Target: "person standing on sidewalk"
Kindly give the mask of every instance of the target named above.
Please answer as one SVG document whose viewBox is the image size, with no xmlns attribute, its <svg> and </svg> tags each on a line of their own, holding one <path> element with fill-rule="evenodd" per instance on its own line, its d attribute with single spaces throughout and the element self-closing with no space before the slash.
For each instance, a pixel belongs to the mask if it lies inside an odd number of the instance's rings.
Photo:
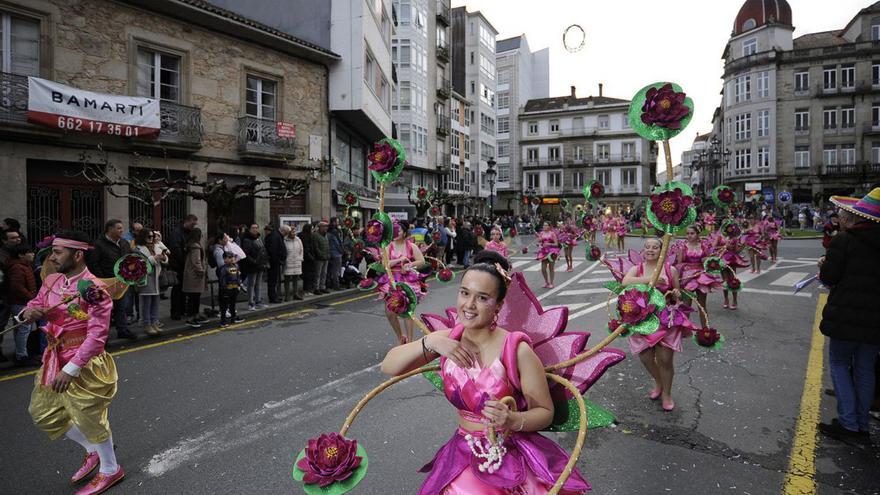
<svg viewBox="0 0 880 495">
<path fill-rule="evenodd" d="M 340 291 L 340 277 L 342 269 L 342 259 L 344 252 L 340 230 L 338 228 L 336 218 L 330 218 L 330 222 L 327 234 L 327 238 L 329 246 L 330 257 L 327 272 L 327 284 L 330 289 Z"/>
<path fill-rule="evenodd" d="M 104 235 L 96 240 L 88 262 L 90 272 L 100 278 L 111 278 L 115 276 L 114 271 L 115 263 L 122 257 L 130 253 L 130 243 L 123 238 L 124 230 L 122 221 L 118 219 L 112 219 L 105 222 Z M 137 336 L 129 330 L 127 318 L 128 308 L 134 292 L 127 291 L 120 299 L 113 301 L 112 321 L 117 333 L 117 337 L 136 341 Z"/>
<path fill-rule="evenodd" d="M 829 337 L 829 366 L 837 403 L 837 417 L 829 423 L 820 423 L 818 427 L 822 433 L 837 439 L 870 442 L 868 426 L 870 416 L 869 411 L 874 396 L 875 378 L 875 367 L 880 349 L 880 239 L 880 188 L 876 188 L 862 199 L 834 196 L 829 200 L 840 208 L 839 221 L 843 231 L 833 238 L 825 256 L 819 259 L 820 280 L 831 288 L 823 313 L 820 329 L 823 334 Z"/>
<path fill-rule="evenodd" d="M 218 268 L 219 307 L 221 319 L 220 323 L 221 327 L 227 326 L 228 322 L 237 323 L 243 322 L 245 319 L 237 317 L 236 310 L 236 301 L 240 290 L 241 282 L 240 272 L 236 263 L 237 255 L 231 251 L 227 251 L 222 254 L 222 263 Z"/>
<path fill-rule="evenodd" d="M 108 410 L 117 389 L 118 376 L 114 360 L 105 350 L 113 307 L 111 298 L 104 290 L 100 291 L 102 296 L 76 301 L 81 310 L 87 314 L 87 319 L 77 319 L 68 312 L 65 299 L 75 295 L 79 281 L 88 280 L 103 290 L 104 284 L 85 267 L 86 252 L 91 249 L 87 235 L 81 232 L 59 232 L 53 241 L 51 253 L 46 262 L 51 264 L 56 273 L 49 275 L 35 298 L 30 301 L 21 315 L 22 319 L 33 323 L 46 318 L 47 322 L 44 331 L 50 343 L 43 355 L 43 365 L 37 375 L 28 410 L 36 427 L 44 432 L 53 440 L 64 436 L 82 446 L 86 452 L 82 465 L 70 479 L 71 483 L 79 483 L 97 468 L 98 473 L 90 482 L 78 491 L 76 495 L 98 495 L 125 478 L 124 470 L 117 462 L 108 414 Z M 59 303 L 59 308 L 48 311 Z"/>
<path fill-rule="evenodd" d="M 282 280 L 282 275 L 286 260 L 287 254 L 283 236 L 280 231 L 270 224 L 265 226 L 265 244 L 268 255 L 269 264 L 268 271 L 268 294 L 269 302 L 275 304 L 283 302 L 280 293 L 280 288 Z"/>
<path fill-rule="evenodd" d="M 284 295 L 285 301 L 302 300 L 303 296 L 299 288 L 299 281 L 301 277 L 304 251 L 302 242 L 293 230 L 286 225 L 281 227 L 281 232 L 285 235 L 284 239 L 286 250 L 286 257 L 284 271 Z"/>
<path fill-rule="evenodd" d="M 135 252 L 142 254 L 152 266 L 152 273 L 147 276 L 147 281 L 145 285 L 136 287 L 140 302 L 140 314 L 146 334 L 150 336 L 160 336 L 158 309 L 159 301 L 159 278 L 162 270 L 162 266 L 167 260 L 164 254 L 155 244 L 155 236 L 152 230 L 142 229 L 137 232 L 134 240 L 135 246 Z"/>
<path fill-rule="evenodd" d="M 315 290 L 315 294 L 325 294 L 329 293 L 326 286 L 326 282 L 330 253 L 329 241 L 327 240 L 328 223 L 322 220 L 318 225 L 318 230 L 317 234 L 312 236 L 312 242 L 315 258 L 316 285 Z"/>
<path fill-rule="evenodd" d="M 11 315 L 16 315 L 24 309 L 26 304 L 32 299 L 36 297 L 37 291 L 36 278 L 32 268 L 34 260 L 34 251 L 29 245 L 19 244 L 9 248 L 9 257 L 5 265 L 8 291 L 8 299 Z M 40 362 L 29 357 L 27 347 L 28 337 L 35 328 L 35 324 L 25 324 L 14 330 L 15 351 L 14 360 L 14 366 L 39 366 Z"/>
<path fill-rule="evenodd" d="M 191 230 L 197 227 L 198 223 L 198 217 L 191 214 L 186 216 L 181 225 L 172 232 L 166 244 L 170 252 L 170 257 L 168 265 L 168 269 L 175 272 L 177 283 L 171 287 L 171 296 L 170 315 L 173 320 L 181 320 L 185 312 L 185 296 L 183 290 L 183 273 L 185 268 L 187 239 Z"/>
<path fill-rule="evenodd" d="M 299 234 L 299 237 L 302 243 L 303 249 L 302 277 L 303 281 L 303 289 L 304 295 L 309 296 L 315 292 L 316 272 L 316 263 L 312 238 L 312 225 L 309 223 L 304 223 Z"/>
<path fill-rule="evenodd" d="M 251 225 L 248 231 L 242 235 L 242 248 L 245 253 L 246 257 L 243 264 L 244 268 L 243 272 L 247 279 L 246 289 L 248 293 L 249 302 L 248 307 L 251 312 L 258 308 L 265 308 L 262 299 L 262 286 L 268 266 L 269 261 L 267 252 L 262 239 L 260 236 L 259 225 L 255 223 Z"/>
<path fill-rule="evenodd" d="M 186 257 L 183 274 L 183 291 L 185 295 L 185 315 L 187 319 L 186 324 L 193 328 L 199 328 L 208 320 L 199 314 L 201 296 L 206 286 L 207 274 L 207 267 L 201 229 L 195 228 L 190 231 L 186 244 Z"/>
</svg>

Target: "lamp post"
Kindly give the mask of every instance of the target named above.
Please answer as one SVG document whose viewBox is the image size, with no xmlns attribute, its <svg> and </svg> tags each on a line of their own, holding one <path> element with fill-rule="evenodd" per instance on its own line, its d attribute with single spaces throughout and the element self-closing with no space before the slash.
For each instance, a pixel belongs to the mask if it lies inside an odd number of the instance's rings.
<svg viewBox="0 0 880 495">
<path fill-rule="evenodd" d="M 720 143 L 714 135 L 709 143 L 709 147 L 703 150 L 693 158 L 691 164 L 694 170 L 698 171 L 706 168 L 706 171 L 700 182 L 701 193 L 705 194 L 706 188 L 706 175 L 712 172 L 713 176 L 712 186 L 716 185 L 715 175 L 722 166 L 727 163 L 731 155 L 730 150 L 725 148 L 723 151 L 720 147 Z"/>
<path fill-rule="evenodd" d="M 486 172 L 486 176 L 490 186 L 490 196 L 489 200 L 490 215 L 490 219 L 494 220 L 494 193 L 495 179 L 497 172 L 495 169 L 496 163 L 494 160 L 494 157 L 490 157 L 487 163 L 488 168 Z"/>
</svg>

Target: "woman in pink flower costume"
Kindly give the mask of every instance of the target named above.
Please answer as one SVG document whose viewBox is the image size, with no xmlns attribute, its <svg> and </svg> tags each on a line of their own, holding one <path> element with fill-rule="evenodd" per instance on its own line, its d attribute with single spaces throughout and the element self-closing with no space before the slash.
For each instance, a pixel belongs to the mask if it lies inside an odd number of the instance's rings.
<svg viewBox="0 0 880 495">
<path fill-rule="evenodd" d="M 776 262 L 778 257 L 778 244 L 782 237 L 780 230 L 780 225 L 778 221 L 770 216 L 768 218 L 762 221 L 762 229 L 765 237 L 768 241 L 769 249 L 769 254 L 772 262 Z"/>
<path fill-rule="evenodd" d="M 562 245 L 567 267 L 567 272 L 573 272 L 573 248 L 578 245 L 578 238 L 582 235 L 576 227 L 570 224 L 565 224 L 559 232 L 559 240 Z"/>
<path fill-rule="evenodd" d="M 395 282 L 407 284 L 412 288 L 419 300 L 427 293 L 424 281 L 424 276 L 417 270 L 425 265 L 425 259 L 422 253 L 418 248 L 408 237 L 408 231 L 395 221 L 393 227 L 393 240 L 386 248 L 391 269 Z M 413 340 L 414 322 L 410 318 L 405 319 L 406 333 L 402 332 L 398 315 L 386 308 L 386 316 L 400 343 L 404 344 Z M 377 280 L 377 289 L 383 298 L 392 289 L 391 281 L 387 274 L 382 274 Z"/>
<path fill-rule="evenodd" d="M 745 244 L 748 252 L 751 268 L 750 273 L 761 273 L 761 260 L 768 259 L 764 251 L 768 248 L 769 242 L 765 234 L 763 227 L 756 217 L 753 216 L 748 218 L 748 228 L 743 235 L 743 241 Z"/>
<path fill-rule="evenodd" d="M 616 218 L 616 222 L 614 226 L 615 230 L 616 242 L 618 251 L 623 252 L 625 251 L 625 243 L 627 231 L 628 231 L 626 219 L 622 215 L 618 215 Z"/>
<path fill-rule="evenodd" d="M 536 254 L 536 259 L 541 261 L 541 269 L 542 275 L 545 281 L 544 288 L 553 288 L 553 284 L 555 275 L 555 263 L 558 258 L 560 251 L 560 242 L 557 234 L 552 227 L 549 221 L 543 222 L 543 230 L 538 235 L 539 249 Z"/>
<path fill-rule="evenodd" d="M 715 225 L 716 217 L 714 213 L 710 212 L 705 212 L 702 214 L 703 224 L 707 230 L 710 235 L 715 231 Z"/>
<path fill-rule="evenodd" d="M 704 260 L 713 255 L 709 243 L 700 238 L 701 225 L 696 224 L 689 226 L 686 230 L 686 238 L 675 243 L 672 249 L 676 259 L 675 266 L 679 272 L 681 287 L 696 294 L 698 303 L 704 308 L 706 308 L 708 293 L 722 288 L 722 281 L 720 276 L 707 273 L 704 267 Z M 707 326 L 706 315 L 701 312 L 700 317 L 702 326 Z"/>
<path fill-rule="evenodd" d="M 745 268 L 750 266 L 748 261 L 739 253 L 746 247 L 738 232 L 733 235 L 722 235 L 722 233 L 718 233 L 716 239 L 716 251 L 721 251 L 721 257 L 724 261 L 728 269 L 724 271 L 723 278 L 728 286 L 732 282 L 739 284 L 736 274 L 737 268 Z M 724 302 L 723 305 L 724 309 L 738 310 L 738 296 L 737 291 L 729 290 L 726 285 L 723 291 Z M 732 293 L 732 303 L 729 301 L 730 293 Z M 722 229 L 726 228 L 723 224 Z"/>
<path fill-rule="evenodd" d="M 419 341 L 393 348 L 384 359 L 380 369 L 388 375 L 401 375 L 439 357 L 445 397 L 458 411 L 458 430 L 422 470 L 429 474 L 418 491 L 418 495 L 482 495 L 547 494 L 564 469 L 569 456 L 559 445 L 537 432 L 551 425 L 554 413 L 554 403 L 541 361 L 527 333 L 501 328 L 499 314 L 504 304 L 509 282 L 507 261 L 499 253 L 485 250 L 475 256 L 474 263 L 462 277 L 455 310 L 456 322 L 451 329 L 437 329 Z M 582 494 L 591 488 L 576 468 L 564 484 L 561 494 Z M 491 446 L 487 431 L 490 424 L 499 436 L 500 459 L 487 457 L 486 452 Z M 508 396 L 516 403 L 516 410 L 507 406 Z"/>
<path fill-rule="evenodd" d="M 633 332 L 629 337 L 629 343 L 632 354 L 637 355 L 654 380 L 654 387 L 648 396 L 652 400 L 661 399 L 661 404 L 664 411 L 671 411 L 676 407 L 671 394 L 674 372 L 674 352 L 682 352 L 682 339 L 690 336 L 694 330 L 700 329 L 689 320 L 689 314 L 694 310 L 680 301 L 679 275 L 676 268 L 665 262 L 656 289 L 667 295 L 667 306 L 659 314 L 660 326 L 657 331 L 649 335 L 644 335 Z M 657 265 L 663 241 L 656 238 L 650 238 L 645 241 L 642 261 L 627 270 L 621 282 L 625 286 L 637 284 L 648 284 Z M 629 304 L 643 305 L 648 303 L 635 301 Z M 621 297 L 627 297 L 625 289 Z"/>
<path fill-rule="evenodd" d="M 483 247 L 483 249 L 497 252 L 501 254 L 505 259 L 509 259 L 509 241 L 503 239 L 503 233 L 499 227 L 493 227 L 490 233 L 490 239 L 487 243 L 481 236 L 477 239 Z"/>
</svg>

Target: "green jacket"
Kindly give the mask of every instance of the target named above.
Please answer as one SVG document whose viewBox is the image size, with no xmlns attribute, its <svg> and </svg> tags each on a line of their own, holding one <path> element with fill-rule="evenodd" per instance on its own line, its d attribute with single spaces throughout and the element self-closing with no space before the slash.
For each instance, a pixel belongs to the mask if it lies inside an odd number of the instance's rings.
<svg viewBox="0 0 880 495">
<path fill-rule="evenodd" d="M 318 260 L 325 261 L 330 259 L 330 253 L 329 242 L 326 236 L 319 233 L 312 234 L 312 241 L 316 259 Z"/>
</svg>

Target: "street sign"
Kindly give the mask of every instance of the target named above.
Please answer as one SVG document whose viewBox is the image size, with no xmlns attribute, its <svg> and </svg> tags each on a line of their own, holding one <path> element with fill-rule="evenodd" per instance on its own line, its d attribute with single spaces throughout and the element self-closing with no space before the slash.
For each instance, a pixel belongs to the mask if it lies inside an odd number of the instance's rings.
<svg viewBox="0 0 880 495">
<path fill-rule="evenodd" d="M 787 203 L 791 202 L 792 198 L 792 196 L 790 192 L 786 191 L 783 191 L 778 194 L 778 198 L 781 203 Z"/>
<path fill-rule="evenodd" d="M 295 126 L 294 124 L 283 122 L 276 122 L 276 133 L 279 138 L 286 139 L 293 139 L 296 137 Z"/>
<path fill-rule="evenodd" d="M 771 204 L 775 204 L 775 188 L 771 186 L 767 186 L 762 188 L 762 194 L 764 195 L 764 199 L 765 203 Z"/>
</svg>

